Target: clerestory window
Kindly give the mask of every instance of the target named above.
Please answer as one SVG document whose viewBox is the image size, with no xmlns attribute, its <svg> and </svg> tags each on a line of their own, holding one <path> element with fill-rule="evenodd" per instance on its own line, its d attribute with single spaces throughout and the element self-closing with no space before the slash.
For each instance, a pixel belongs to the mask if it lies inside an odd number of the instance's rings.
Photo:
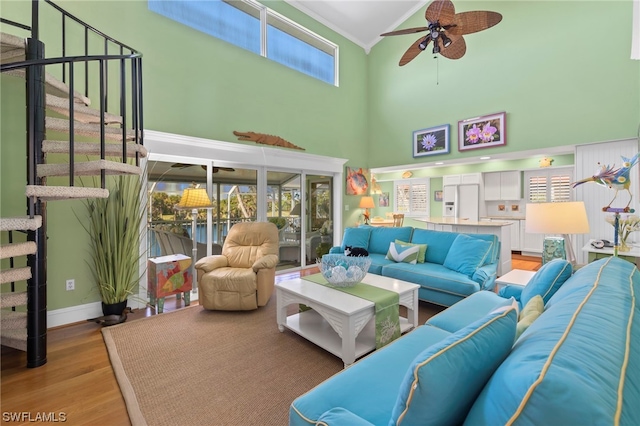
<svg viewBox="0 0 640 426">
<path fill-rule="evenodd" d="M 209 0 L 205 1 L 189 0 L 148 0 L 148 9 L 183 24 L 265 57 L 322 81 L 338 86 L 338 46 L 254 0 Z"/>
</svg>

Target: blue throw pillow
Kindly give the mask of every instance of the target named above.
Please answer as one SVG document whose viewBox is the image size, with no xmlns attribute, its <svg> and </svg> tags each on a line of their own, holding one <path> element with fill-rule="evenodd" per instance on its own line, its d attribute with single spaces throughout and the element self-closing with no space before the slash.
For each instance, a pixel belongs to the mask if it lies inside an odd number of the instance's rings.
<svg viewBox="0 0 640 426">
<path fill-rule="evenodd" d="M 523 307 L 528 303 L 530 299 L 537 295 L 541 295 L 546 305 L 549 300 L 566 280 L 571 277 L 573 271 L 572 266 L 567 260 L 561 259 L 555 259 L 546 263 L 540 268 L 523 289 L 520 298 L 520 302 Z"/>
<path fill-rule="evenodd" d="M 493 373 L 508 355 L 514 342 L 518 314 L 515 301 L 512 305 L 501 307 L 426 349 L 415 358 L 403 379 L 389 425 L 461 425 L 473 403 Z"/>
<path fill-rule="evenodd" d="M 476 238 L 463 234 L 459 234 L 453 242 L 445 259 L 443 265 L 449 269 L 462 273 L 471 278 L 476 270 L 484 264 L 485 260 L 490 253 L 493 243 L 491 242 Z"/>
<path fill-rule="evenodd" d="M 341 248 L 343 253 L 346 246 L 357 247 L 368 249 L 371 230 L 371 227 L 360 227 L 356 228 L 355 227 L 351 228 L 346 228 L 343 239 Z"/>
</svg>

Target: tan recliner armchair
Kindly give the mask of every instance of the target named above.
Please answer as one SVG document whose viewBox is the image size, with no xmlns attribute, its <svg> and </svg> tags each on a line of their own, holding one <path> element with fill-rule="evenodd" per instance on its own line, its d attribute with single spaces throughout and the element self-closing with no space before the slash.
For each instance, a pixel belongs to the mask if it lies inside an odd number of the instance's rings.
<svg viewBox="0 0 640 426">
<path fill-rule="evenodd" d="M 277 227 L 271 222 L 247 222 L 233 225 L 230 229 L 223 246 L 221 255 L 214 255 L 200 259 L 195 265 L 199 292 L 199 304 L 210 310 L 252 310 L 267 304 L 273 292 L 275 279 L 275 267 L 278 262 L 279 244 L 278 240 L 279 236 Z"/>
</svg>

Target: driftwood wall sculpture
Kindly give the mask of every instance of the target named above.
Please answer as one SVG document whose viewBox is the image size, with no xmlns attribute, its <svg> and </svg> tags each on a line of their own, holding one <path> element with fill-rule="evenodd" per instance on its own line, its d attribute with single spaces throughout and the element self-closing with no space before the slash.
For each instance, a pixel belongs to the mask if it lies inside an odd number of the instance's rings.
<svg viewBox="0 0 640 426">
<path fill-rule="evenodd" d="M 282 138 L 278 136 L 260 133 L 252 132 L 243 132 L 233 131 L 234 135 L 238 136 L 238 140 L 245 141 L 252 141 L 259 144 L 262 144 L 287 148 L 302 150 L 306 150 L 294 144 L 293 144 Z"/>
</svg>

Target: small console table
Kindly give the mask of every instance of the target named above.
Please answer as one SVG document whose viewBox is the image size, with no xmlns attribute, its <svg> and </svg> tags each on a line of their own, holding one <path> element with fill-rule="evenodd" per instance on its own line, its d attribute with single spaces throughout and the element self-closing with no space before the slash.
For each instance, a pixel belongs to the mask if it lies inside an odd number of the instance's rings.
<svg viewBox="0 0 640 426">
<path fill-rule="evenodd" d="M 613 256 L 614 249 L 609 247 L 600 249 L 594 248 L 591 244 L 591 242 L 596 240 L 590 240 L 582 249 L 582 251 L 588 252 L 588 261 L 589 263 L 601 258 Z M 631 250 L 626 252 L 622 252 L 618 251 L 618 257 L 640 266 L 640 248 L 636 246 L 632 246 Z"/>
<path fill-rule="evenodd" d="M 148 259 L 148 278 L 147 282 L 148 286 L 147 291 L 151 306 L 158 305 L 157 312 L 162 314 L 164 307 L 164 297 L 175 294 L 178 299 L 182 293 L 184 296 L 185 306 L 189 306 L 190 302 L 190 293 L 193 283 L 193 276 L 191 270 L 192 258 L 182 254 L 176 254 Z"/>
</svg>

